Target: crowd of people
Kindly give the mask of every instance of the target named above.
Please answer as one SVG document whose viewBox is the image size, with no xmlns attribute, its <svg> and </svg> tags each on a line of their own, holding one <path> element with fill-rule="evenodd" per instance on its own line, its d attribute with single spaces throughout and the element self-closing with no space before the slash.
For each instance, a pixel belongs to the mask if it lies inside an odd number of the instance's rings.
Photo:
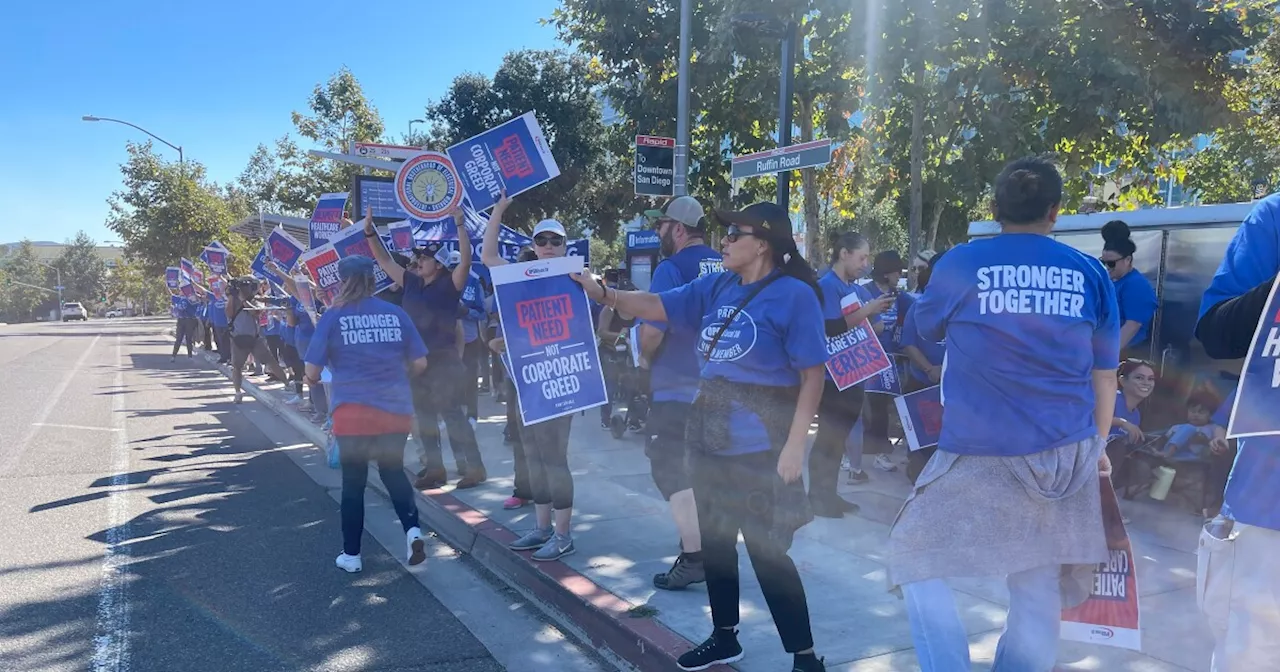
<svg viewBox="0 0 1280 672">
<path fill-rule="evenodd" d="M 682 549 L 671 569 L 652 578 L 657 589 L 674 590 L 705 582 L 712 620 L 712 634 L 677 661 L 682 670 L 697 670 L 740 660 L 738 542 L 740 534 L 785 650 L 794 655 L 793 672 L 824 669 L 816 654 L 804 584 L 789 552 L 795 533 L 814 516 L 838 518 L 858 509 L 836 492 L 843 459 L 852 484 L 867 482 L 863 462 L 893 472 L 893 397 L 854 386 L 841 390 L 827 370 L 827 339 L 866 324 L 900 365 L 905 393 L 940 385 L 944 420 L 937 445 L 908 453 L 905 474 L 915 486 L 889 532 L 889 582 L 904 598 L 918 660 L 925 671 L 969 670 L 969 644 L 948 579 L 1002 575 L 1009 587 L 1009 612 L 993 670 L 1053 670 L 1063 604 L 1089 592 L 1092 567 L 1109 559 L 1099 494 L 1100 478 L 1125 479 L 1137 455 L 1210 465 L 1204 517 L 1234 516 L 1229 536 L 1219 524 L 1211 548 L 1250 570 L 1216 581 L 1228 595 L 1215 623 L 1217 670 L 1269 669 L 1271 642 L 1262 628 L 1280 626 L 1277 603 L 1249 600 L 1244 591 L 1276 591 L 1276 573 L 1264 559 L 1280 546 L 1280 521 L 1273 505 L 1280 469 L 1265 437 L 1234 447 L 1226 440 L 1221 400 L 1198 394 L 1186 401 L 1186 420 L 1150 442 L 1141 412 L 1157 383 L 1156 366 L 1145 360 L 1156 301 L 1150 282 L 1132 265 L 1136 247 L 1121 220 L 1106 225 L 1101 258 L 1086 255 L 1050 237 L 1063 199 L 1063 178 L 1050 162 L 1030 157 L 1007 165 L 995 182 L 993 210 L 1000 234 L 906 261 L 894 250 L 872 251 L 868 238 L 855 230 L 834 235 L 821 277 L 797 250 L 789 214 L 773 202 L 708 215 L 695 197 L 681 196 L 648 214 L 664 256 L 645 292 L 617 277 L 573 276 L 599 310 L 597 331 L 603 351 L 634 337 L 646 383 L 615 401 L 644 402 L 625 424 L 643 432 L 654 484 L 669 504 Z M 372 244 L 375 258 L 349 257 L 340 263 L 341 292 L 318 318 L 291 280 L 277 298 L 258 279 L 240 278 L 220 297 L 207 288 L 174 299 L 177 332 L 172 355 L 202 336 L 230 366 L 239 402 L 241 378 L 250 360 L 301 395 L 306 384 L 317 416 L 329 416 L 343 472 L 341 569 L 358 572 L 367 463 L 376 462 L 403 525 L 410 564 L 425 558 L 411 490 L 437 488 L 449 482 L 442 452 L 441 427 L 457 463 L 457 488 L 473 488 L 489 479 L 474 433 L 481 378 L 507 400 L 507 439 L 514 449 L 514 490 L 505 508 L 533 507 L 533 526 L 509 546 L 549 562 L 573 553 L 574 480 L 567 461 L 573 414 L 526 426 L 500 356 L 506 351 L 489 286 L 471 272 L 472 242 L 457 212 L 458 250 L 428 243 L 404 258 Z M 1242 228 L 1206 298 L 1197 334 L 1213 357 L 1242 357 L 1280 261 L 1274 196 Z M 537 222 L 521 262 L 566 255 L 567 230 L 554 219 Z M 489 216 L 480 259 L 489 268 L 509 263 L 497 254 L 500 224 L 511 201 L 504 195 Z M 403 472 L 403 450 L 411 431 L 422 463 L 412 487 Z M 375 265 L 395 283 L 391 290 L 374 294 Z M 372 217 L 365 216 L 365 236 L 378 236 Z M 841 308 L 851 294 L 859 300 L 855 310 Z M 712 241 L 712 221 L 724 230 Z"/>
</svg>

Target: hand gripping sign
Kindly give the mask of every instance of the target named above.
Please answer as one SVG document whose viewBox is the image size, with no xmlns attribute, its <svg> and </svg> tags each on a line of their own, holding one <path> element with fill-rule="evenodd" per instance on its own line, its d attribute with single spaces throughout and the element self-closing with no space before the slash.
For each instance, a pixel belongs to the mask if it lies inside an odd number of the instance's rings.
<svg viewBox="0 0 1280 672">
<path fill-rule="evenodd" d="M 583 270 L 581 257 L 565 257 L 490 268 L 502 330 L 511 364 L 523 424 L 530 425 L 606 404 L 607 396 L 591 315 L 584 289 L 568 275 Z"/>
<path fill-rule="evenodd" d="M 827 338 L 828 359 L 826 366 L 839 390 L 844 390 L 865 380 L 891 367 L 892 363 L 867 319 L 840 335 Z M 861 308 L 861 303 L 854 294 L 850 294 L 841 301 L 842 315 L 849 315 Z"/>
</svg>

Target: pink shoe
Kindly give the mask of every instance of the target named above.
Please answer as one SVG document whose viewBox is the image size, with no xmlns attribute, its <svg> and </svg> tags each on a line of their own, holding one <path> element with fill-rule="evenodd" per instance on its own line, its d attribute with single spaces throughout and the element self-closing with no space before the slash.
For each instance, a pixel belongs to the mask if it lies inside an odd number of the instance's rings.
<svg viewBox="0 0 1280 672">
<path fill-rule="evenodd" d="M 506 510 L 512 510 L 521 508 L 527 505 L 530 501 L 513 496 L 506 499 L 503 504 L 503 508 Z"/>
</svg>

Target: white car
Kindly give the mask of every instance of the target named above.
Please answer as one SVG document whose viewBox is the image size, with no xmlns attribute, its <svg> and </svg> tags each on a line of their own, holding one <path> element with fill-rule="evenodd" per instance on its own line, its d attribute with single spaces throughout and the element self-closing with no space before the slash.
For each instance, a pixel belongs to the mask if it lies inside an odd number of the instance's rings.
<svg viewBox="0 0 1280 672">
<path fill-rule="evenodd" d="M 111 309 L 106 312 L 105 315 L 106 318 L 116 318 L 123 317 L 123 311 L 119 309 Z"/>
<path fill-rule="evenodd" d="M 64 303 L 62 306 L 62 321 L 64 322 L 75 319 L 82 321 L 87 320 L 87 312 L 81 303 Z"/>
</svg>

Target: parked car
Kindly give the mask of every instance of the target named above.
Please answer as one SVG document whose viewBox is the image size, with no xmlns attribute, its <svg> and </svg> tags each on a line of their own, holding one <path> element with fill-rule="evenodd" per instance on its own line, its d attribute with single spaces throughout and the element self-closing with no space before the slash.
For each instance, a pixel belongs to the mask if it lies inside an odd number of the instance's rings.
<svg viewBox="0 0 1280 672">
<path fill-rule="evenodd" d="M 75 319 L 82 321 L 87 320 L 87 312 L 81 303 L 76 302 L 74 303 L 64 303 L 62 307 L 62 321 L 64 322 Z"/>
<path fill-rule="evenodd" d="M 106 311 L 105 318 L 117 318 L 125 316 L 121 309 L 113 309 Z"/>
</svg>

